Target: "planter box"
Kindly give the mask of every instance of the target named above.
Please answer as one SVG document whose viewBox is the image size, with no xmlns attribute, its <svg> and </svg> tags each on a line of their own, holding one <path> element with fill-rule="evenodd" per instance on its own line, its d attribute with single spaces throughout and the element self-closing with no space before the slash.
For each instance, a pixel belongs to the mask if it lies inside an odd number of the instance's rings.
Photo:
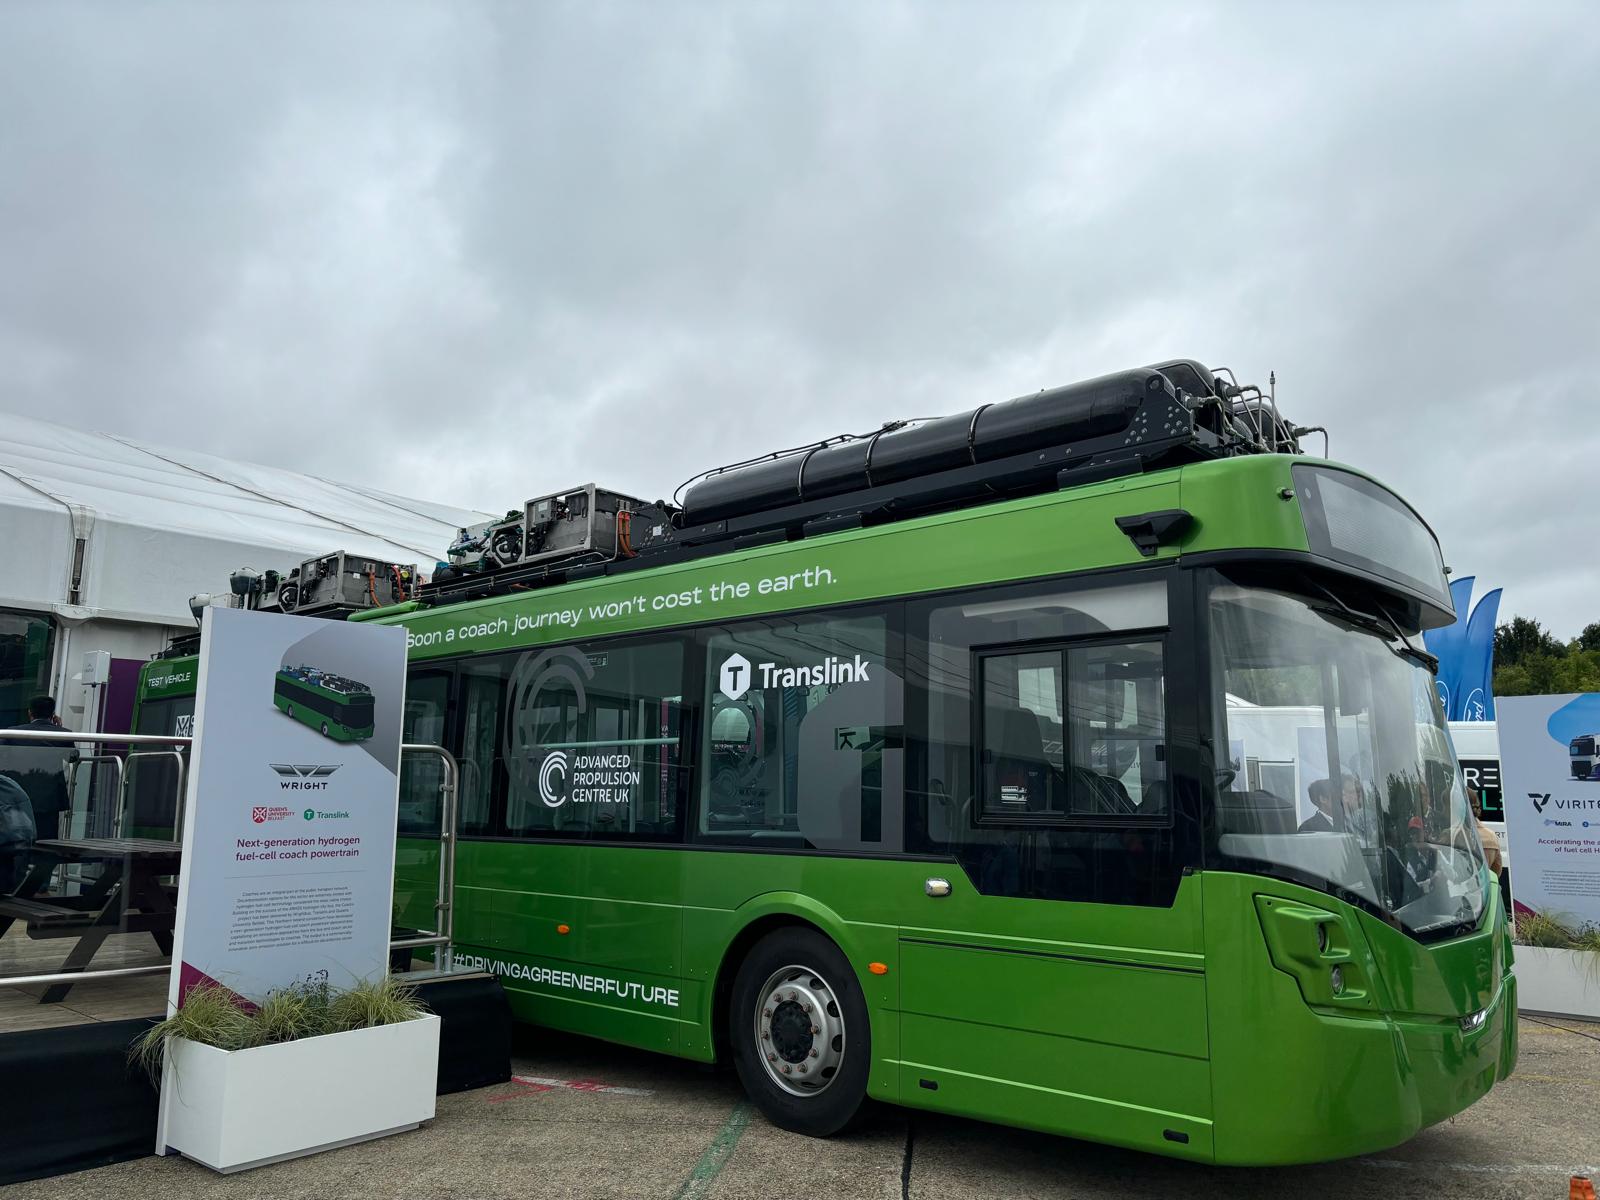
<svg viewBox="0 0 1600 1200">
<path fill-rule="evenodd" d="M 1513 948 L 1515 973 L 1518 981 L 1518 1007 L 1526 1011 L 1570 1016 L 1600 1021 L 1600 957 L 1588 952 L 1517 945 Z"/>
<path fill-rule="evenodd" d="M 429 1015 L 400 1024 L 357 1030 L 233 1052 L 175 1038 L 167 1047 L 156 1153 L 175 1151 L 224 1173 L 232 1172 L 411 1129 L 434 1117 L 440 1018 Z"/>
</svg>

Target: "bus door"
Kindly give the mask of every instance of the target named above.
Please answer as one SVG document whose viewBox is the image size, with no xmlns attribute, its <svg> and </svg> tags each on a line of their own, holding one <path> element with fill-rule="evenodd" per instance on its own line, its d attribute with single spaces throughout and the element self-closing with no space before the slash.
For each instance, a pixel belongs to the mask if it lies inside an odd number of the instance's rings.
<svg viewBox="0 0 1600 1200">
<path fill-rule="evenodd" d="M 900 904 L 901 1093 L 903 1102 L 1127 1142 L 1129 1106 L 1149 1110 L 1159 1125 L 1152 1137 L 1191 1141 L 1194 1154 L 1209 1152 L 1210 1089 L 1199 889 L 1183 868 L 1196 860 L 1193 797 L 1174 788 L 1171 760 L 1187 718 L 1173 703 L 1193 672 L 1169 623 L 1167 576 L 1128 585 L 1031 585 L 912 604 L 907 645 L 925 645 L 910 723 L 920 734 L 908 797 L 907 848 L 956 860 L 926 863 L 922 897 Z"/>
</svg>

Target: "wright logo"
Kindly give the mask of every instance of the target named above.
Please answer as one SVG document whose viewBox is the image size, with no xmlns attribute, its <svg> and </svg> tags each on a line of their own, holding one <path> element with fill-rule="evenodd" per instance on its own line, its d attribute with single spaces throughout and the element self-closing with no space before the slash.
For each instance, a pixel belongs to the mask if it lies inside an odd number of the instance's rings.
<svg viewBox="0 0 1600 1200">
<path fill-rule="evenodd" d="M 340 764 L 268 764 L 280 777 L 280 788 L 284 790 L 325 790 L 330 786 L 327 778 L 339 769 Z"/>
</svg>

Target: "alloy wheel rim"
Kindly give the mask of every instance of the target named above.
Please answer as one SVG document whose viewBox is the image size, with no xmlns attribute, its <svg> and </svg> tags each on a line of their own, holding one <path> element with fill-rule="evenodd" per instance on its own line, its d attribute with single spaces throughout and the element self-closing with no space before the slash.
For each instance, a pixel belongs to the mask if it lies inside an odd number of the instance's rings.
<svg viewBox="0 0 1600 1200">
<path fill-rule="evenodd" d="M 753 1024 L 757 1056 L 772 1081 L 789 1094 L 807 1098 L 822 1093 L 836 1078 L 846 1050 L 845 1025 L 838 996 L 822 974 L 809 966 L 795 964 L 775 970 L 758 992 Z"/>
</svg>

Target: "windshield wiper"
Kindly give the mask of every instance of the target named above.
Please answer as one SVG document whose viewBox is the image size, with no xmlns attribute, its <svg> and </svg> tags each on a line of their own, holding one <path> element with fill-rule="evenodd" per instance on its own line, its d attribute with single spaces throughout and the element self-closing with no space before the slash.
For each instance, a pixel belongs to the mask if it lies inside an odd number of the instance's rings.
<svg viewBox="0 0 1600 1200">
<path fill-rule="evenodd" d="M 1381 603 L 1376 607 L 1388 623 L 1401 646 L 1392 648 L 1398 654 L 1422 665 L 1432 673 L 1437 674 L 1439 663 L 1438 657 L 1420 647 L 1414 645 L 1385 607 Z"/>
<path fill-rule="evenodd" d="M 1338 613 L 1313 604 L 1313 609 L 1379 635 L 1392 652 L 1424 667 L 1431 673 L 1437 674 L 1439 662 L 1438 658 L 1412 643 L 1389 612 L 1379 605 L 1383 620 L 1353 609 L 1328 588 L 1313 580 L 1313 584 L 1337 606 Z M 1391 637 L 1399 643 L 1390 642 Z"/>
</svg>

